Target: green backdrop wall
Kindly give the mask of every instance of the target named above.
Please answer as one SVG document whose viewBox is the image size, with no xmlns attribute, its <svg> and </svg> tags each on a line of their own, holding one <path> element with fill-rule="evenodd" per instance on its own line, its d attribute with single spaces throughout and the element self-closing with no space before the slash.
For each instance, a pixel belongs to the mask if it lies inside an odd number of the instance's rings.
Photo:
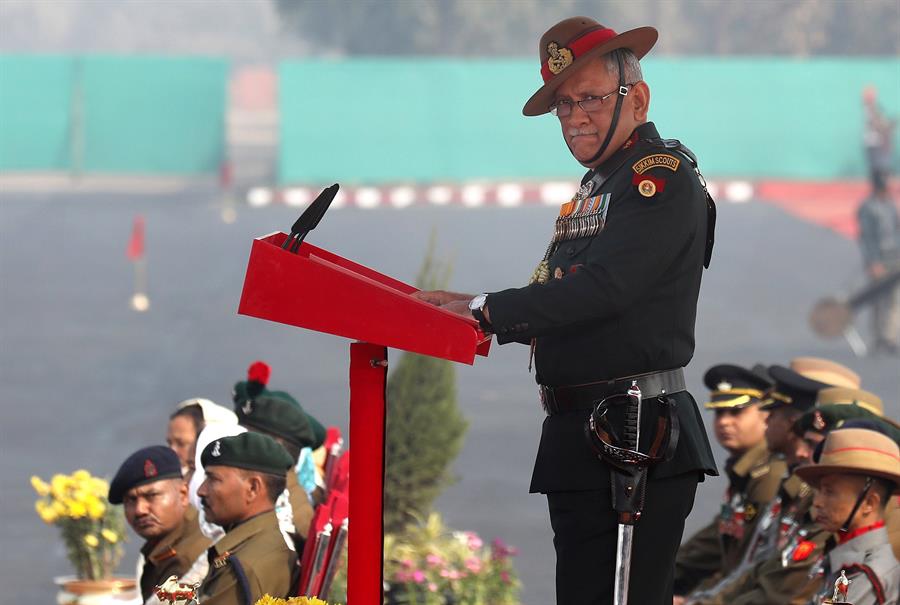
<svg viewBox="0 0 900 605">
<path fill-rule="evenodd" d="M 0 55 L 0 170 L 71 170 L 75 172 L 197 174 L 217 171 L 224 152 L 227 63 L 219 59 L 121 56 L 91 56 L 81 57 Z"/>
<path fill-rule="evenodd" d="M 527 60 L 355 59 L 282 62 L 279 68 L 279 104 L 281 113 L 279 175 L 281 182 L 366 182 L 571 177 L 582 173 L 562 142 L 557 119 L 550 116 L 524 118 L 520 108 L 541 81 L 535 63 Z M 698 154 L 705 175 L 720 177 L 764 177 L 825 180 L 860 177 L 866 173 L 861 141 L 863 122 L 861 88 L 870 83 L 879 88 L 881 106 L 896 117 L 900 103 L 900 59 L 837 59 L 787 60 L 771 58 L 686 58 L 644 60 L 644 76 L 652 88 L 651 116 L 664 137 L 679 138 Z"/>
</svg>

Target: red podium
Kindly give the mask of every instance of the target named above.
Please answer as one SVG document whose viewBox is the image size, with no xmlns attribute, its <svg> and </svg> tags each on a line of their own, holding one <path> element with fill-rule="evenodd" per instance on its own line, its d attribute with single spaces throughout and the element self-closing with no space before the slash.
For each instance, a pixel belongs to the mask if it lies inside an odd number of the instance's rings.
<svg viewBox="0 0 900 605">
<path fill-rule="evenodd" d="M 476 322 L 413 298 L 416 288 L 305 242 L 295 254 L 281 248 L 288 236 L 282 232 L 253 240 L 238 313 L 356 340 L 350 348 L 350 415 L 349 440 L 351 445 L 349 515 L 352 523 L 348 538 L 348 605 L 380 605 L 383 601 L 383 508 L 385 402 L 388 347 L 473 365 L 476 355 L 488 355 L 490 338 L 481 333 Z"/>
</svg>

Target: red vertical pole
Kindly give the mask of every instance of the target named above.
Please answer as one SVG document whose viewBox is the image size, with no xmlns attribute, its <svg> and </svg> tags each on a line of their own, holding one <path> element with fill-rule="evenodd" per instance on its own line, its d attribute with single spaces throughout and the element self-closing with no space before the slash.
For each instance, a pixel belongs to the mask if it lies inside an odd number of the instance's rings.
<svg viewBox="0 0 900 605">
<path fill-rule="evenodd" d="M 382 346 L 356 342 L 350 346 L 350 402 L 349 445 L 353 453 L 350 459 L 350 490 L 348 548 L 348 605 L 381 605 L 383 601 L 383 514 L 384 444 L 386 409 L 385 401 L 387 366 L 387 348 Z"/>
</svg>

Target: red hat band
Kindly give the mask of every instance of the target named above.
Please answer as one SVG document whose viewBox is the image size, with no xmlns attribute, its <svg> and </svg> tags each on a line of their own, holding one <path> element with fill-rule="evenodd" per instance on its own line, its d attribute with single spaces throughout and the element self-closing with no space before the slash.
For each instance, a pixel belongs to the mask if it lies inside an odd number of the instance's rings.
<svg viewBox="0 0 900 605">
<path fill-rule="evenodd" d="M 561 47 L 555 42 L 549 42 L 547 49 L 549 57 L 541 66 L 541 74 L 545 84 L 568 67 L 580 56 L 594 48 L 614 38 L 617 34 L 613 29 L 602 28 L 591 30 L 572 40 L 567 46 Z"/>
</svg>

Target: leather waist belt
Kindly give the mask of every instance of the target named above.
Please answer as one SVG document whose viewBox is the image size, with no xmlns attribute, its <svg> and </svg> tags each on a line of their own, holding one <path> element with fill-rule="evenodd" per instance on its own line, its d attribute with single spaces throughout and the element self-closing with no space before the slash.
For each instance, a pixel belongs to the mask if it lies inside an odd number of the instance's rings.
<svg viewBox="0 0 900 605">
<path fill-rule="evenodd" d="M 548 415 L 592 408 L 603 399 L 611 395 L 625 393 L 635 380 L 644 399 L 680 392 L 686 390 L 684 378 L 683 367 L 672 370 L 654 372 L 604 381 L 570 386 L 554 387 L 539 385 L 542 405 Z"/>
</svg>

